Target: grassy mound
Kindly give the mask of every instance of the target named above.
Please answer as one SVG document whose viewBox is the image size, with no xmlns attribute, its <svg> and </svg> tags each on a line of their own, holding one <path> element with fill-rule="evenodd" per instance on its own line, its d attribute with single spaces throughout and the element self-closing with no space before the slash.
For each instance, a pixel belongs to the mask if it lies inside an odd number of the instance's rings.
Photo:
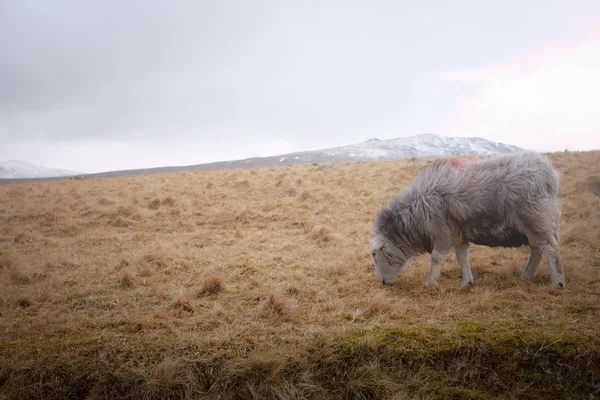
<svg viewBox="0 0 600 400">
<path fill-rule="evenodd" d="M 13 398 L 38 398 L 57 399 L 72 398 L 175 399 L 204 397 L 241 399 L 254 398 L 280 399 L 285 398 L 334 398 L 357 399 L 398 398 L 482 399 L 517 398 L 521 399 L 550 398 L 572 399 L 597 398 L 600 393 L 600 346 L 598 339 L 567 332 L 556 338 L 552 328 L 495 325 L 491 323 L 468 322 L 449 327 L 417 326 L 402 328 L 376 328 L 352 332 L 334 339 L 316 336 L 310 346 L 293 355 L 281 355 L 250 351 L 243 357 L 224 356 L 215 359 L 200 348 L 157 347 L 146 341 L 138 341 L 136 350 L 132 345 L 98 340 L 83 341 L 79 338 L 69 336 L 43 342 L 49 348 L 62 350 L 63 356 L 45 353 L 44 357 L 28 354 L 36 363 L 23 363 L 18 367 L 4 362 L 0 371 L 0 387 Z M 25 350 L 33 347 L 33 343 L 15 342 L 2 344 L 2 354 L 14 356 L 17 349 Z M 85 349 L 85 354 L 79 352 L 66 359 L 69 348 Z"/>
</svg>

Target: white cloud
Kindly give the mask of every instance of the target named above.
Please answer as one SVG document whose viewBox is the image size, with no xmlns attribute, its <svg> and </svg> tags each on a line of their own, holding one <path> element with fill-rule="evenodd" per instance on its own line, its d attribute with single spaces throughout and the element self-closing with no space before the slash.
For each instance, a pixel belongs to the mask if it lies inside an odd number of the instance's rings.
<svg viewBox="0 0 600 400">
<path fill-rule="evenodd" d="M 461 70 L 442 74 L 441 79 L 447 82 L 459 82 L 472 87 L 471 94 L 460 100 L 454 114 L 441 128 L 447 134 L 461 136 L 480 136 L 542 151 L 600 148 L 600 114 L 597 109 L 600 102 L 600 35 L 592 35 L 583 40 L 571 43 L 557 43 L 532 54 L 509 62 L 476 69 Z"/>
</svg>

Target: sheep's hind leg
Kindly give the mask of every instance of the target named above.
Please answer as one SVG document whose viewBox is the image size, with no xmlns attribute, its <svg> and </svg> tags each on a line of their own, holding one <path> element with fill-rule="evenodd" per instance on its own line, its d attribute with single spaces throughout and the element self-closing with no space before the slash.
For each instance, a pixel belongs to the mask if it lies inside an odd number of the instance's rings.
<svg viewBox="0 0 600 400">
<path fill-rule="evenodd" d="M 536 272 L 542 258 L 542 254 L 540 248 L 536 246 L 530 246 L 531 253 L 527 264 L 521 276 L 521 279 L 530 281 L 534 279 Z"/>
<path fill-rule="evenodd" d="M 457 260 L 461 267 L 462 281 L 462 286 L 464 287 L 473 285 L 473 278 L 470 266 L 469 259 L 469 243 L 460 243 L 454 247 Z"/>
</svg>

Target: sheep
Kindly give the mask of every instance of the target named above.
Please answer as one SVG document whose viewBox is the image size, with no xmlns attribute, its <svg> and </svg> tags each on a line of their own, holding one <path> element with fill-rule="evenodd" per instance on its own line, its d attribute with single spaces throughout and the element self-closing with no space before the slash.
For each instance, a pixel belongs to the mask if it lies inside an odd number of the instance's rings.
<svg viewBox="0 0 600 400">
<path fill-rule="evenodd" d="M 426 252 L 431 253 L 431 267 L 426 283 L 431 286 L 437 284 L 442 263 L 453 247 L 461 268 L 462 286 L 472 286 L 473 280 L 468 254 L 470 243 L 492 247 L 516 247 L 528 245 L 532 252 L 520 278 L 532 281 L 543 255 L 548 259 L 552 284 L 561 287 L 566 286 L 559 251 L 559 222 L 561 211 L 558 199 L 559 175 L 545 156 L 529 151 L 491 157 L 480 161 L 462 160 L 436 161 L 424 169 L 404 191 L 381 209 L 376 217 L 374 230 L 375 236 L 370 243 L 370 250 L 377 279 L 385 284 L 392 284 L 411 258 Z"/>
</svg>

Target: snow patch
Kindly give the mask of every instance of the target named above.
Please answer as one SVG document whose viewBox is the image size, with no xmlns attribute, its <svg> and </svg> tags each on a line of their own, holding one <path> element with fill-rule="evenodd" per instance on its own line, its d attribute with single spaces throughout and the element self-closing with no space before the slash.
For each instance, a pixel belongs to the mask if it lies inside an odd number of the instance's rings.
<svg viewBox="0 0 600 400">
<path fill-rule="evenodd" d="M 449 137 L 431 134 L 422 134 L 410 137 L 404 137 L 387 140 L 382 140 L 374 138 L 359 144 L 319 150 L 310 153 L 339 160 L 347 159 L 368 161 L 373 160 L 389 160 L 409 158 L 413 157 L 426 158 L 484 155 L 499 153 L 507 153 L 521 151 L 518 147 L 493 142 L 480 138 L 467 138 Z"/>
<path fill-rule="evenodd" d="M 48 168 L 27 162 L 14 160 L 0 162 L 0 178 L 8 179 L 44 178 L 81 175 L 80 172 L 58 169 Z"/>
</svg>

